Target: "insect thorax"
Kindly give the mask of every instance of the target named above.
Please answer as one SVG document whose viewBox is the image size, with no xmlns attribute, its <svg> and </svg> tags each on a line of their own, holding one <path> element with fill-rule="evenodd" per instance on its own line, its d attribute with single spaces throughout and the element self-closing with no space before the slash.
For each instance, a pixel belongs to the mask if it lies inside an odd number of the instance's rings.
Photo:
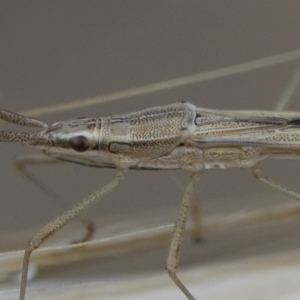
<svg viewBox="0 0 300 300">
<path fill-rule="evenodd" d="M 119 161 L 120 159 L 129 166 L 136 164 L 141 161 L 159 157 L 169 153 L 186 140 L 195 130 L 195 106 L 189 103 L 182 102 L 171 105 L 151 108 L 138 112 L 125 115 L 101 119 L 101 130 L 99 142 L 99 148 L 100 152 L 109 153 Z"/>
</svg>

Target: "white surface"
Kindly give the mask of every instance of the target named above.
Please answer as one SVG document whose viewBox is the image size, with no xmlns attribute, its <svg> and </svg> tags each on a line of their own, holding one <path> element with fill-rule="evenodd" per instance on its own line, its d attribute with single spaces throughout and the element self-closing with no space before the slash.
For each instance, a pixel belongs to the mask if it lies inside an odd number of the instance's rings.
<svg viewBox="0 0 300 300">
<path fill-rule="evenodd" d="M 269 222 L 265 224 L 242 227 L 230 227 L 215 231 L 209 229 L 214 227 L 212 222 L 206 227 L 207 231 L 204 242 L 195 246 L 187 235 L 184 244 L 178 273 L 179 277 L 197 299 L 220 299 L 245 300 L 250 299 L 267 300 L 291 299 L 300 293 L 299 283 L 300 269 L 300 254 L 297 250 L 300 244 L 299 233 L 299 217 L 294 217 L 275 222 Z M 183 295 L 171 281 L 164 269 L 169 240 L 169 235 L 157 240 L 149 234 L 144 243 L 137 243 L 140 237 L 136 234 L 102 241 L 95 240 L 82 246 L 74 245 L 65 247 L 40 249 L 32 258 L 31 265 L 36 276 L 28 284 L 28 299 L 102 299 L 109 300 L 116 299 L 120 300 L 131 299 L 185 299 Z M 0 299 L 7 300 L 16 299 L 19 291 L 18 274 L 22 257 L 22 252 L 0 255 L 0 266 L 2 273 Z M 131 247 L 125 246 L 131 236 Z M 105 249 L 110 245 L 109 252 Z M 167 225 L 166 232 L 170 229 Z M 142 237 L 147 237 L 143 232 Z"/>
<path fill-rule="evenodd" d="M 268 299 L 279 300 L 285 300 L 296 299 L 300 294 L 299 282 L 300 270 L 299 261 L 296 267 L 269 268 L 271 270 L 264 270 L 243 272 L 242 267 L 249 268 L 249 264 L 258 266 L 259 263 L 268 259 L 259 258 L 257 261 L 236 262 L 231 265 L 222 265 L 212 268 L 193 268 L 186 270 L 180 272 L 180 277 L 185 283 L 196 299 L 206 299 L 215 300 L 219 299 L 246 300 L 251 299 L 264 300 Z M 46 282 L 42 281 L 33 288 L 28 290 L 28 295 L 29 299 L 91 299 L 102 299 L 109 300 L 116 299 L 120 300 L 135 299 L 141 299 L 145 300 L 156 299 L 170 299 L 179 300 L 184 298 L 180 291 L 172 284 L 166 274 L 150 274 L 139 279 L 135 278 L 114 282 L 116 283 L 101 281 L 91 281 L 88 283 L 80 283 L 80 279 L 73 281 L 65 281 L 61 282 L 53 279 Z M 1 299 L 5 300 L 16 299 L 18 294 L 18 289 L 12 289 L 0 293 Z"/>
</svg>

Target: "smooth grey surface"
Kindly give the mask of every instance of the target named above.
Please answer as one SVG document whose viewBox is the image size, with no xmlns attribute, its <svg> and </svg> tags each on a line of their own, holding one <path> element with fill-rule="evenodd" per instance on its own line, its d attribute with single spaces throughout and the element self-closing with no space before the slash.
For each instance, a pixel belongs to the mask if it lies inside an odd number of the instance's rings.
<svg viewBox="0 0 300 300">
<path fill-rule="evenodd" d="M 113 1 L 2 1 L 0 6 L 0 106 L 15 112 L 109 93 L 232 65 L 278 54 L 300 48 L 299 27 L 299 1 Z M 294 62 L 247 73 L 142 96 L 66 112 L 41 116 L 41 120 L 49 123 L 84 116 L 99 117 L 139 110 L 147 107 L 185 100 L 192 102 L 197 106 L 221 109 L 272 109 L 299 64 Z M 13 236 L 16 242 L 11 245 L 0 245 L 0 249 L 22 249 L 30 236 L 24 235 L 16 236 L 15 232 L 40 227 L 62 210 L 37 188 L 18 173 L 13 164 L 16 157 L 29 151 L 18 145 L 1 143 L 0 152 L 0 202 L 0 234 Z M 139 217 L 139 212 L 152 211 L 155 215 L 163 208 L 173 213 L 180 200 L 181 193 L 166 172 L 131 172 L 120 188 L 90 211 L 87 215 L 104 226 L 106 221 L 127 215 Z M 293 201 L 264 188 L 247 173 L 241 170 L 207 171 L 198 186 L 196 192 L 205 217 L 242 210 L 250 210 Z M 50 167 L 37 167 L 31 170 L 61 196 L 66 207 L 69 207 L 113 177 L 114 170 L 99 170 L 70 165 L 59 166 L 55 165 Z M 300 162 L 273 161 L 266 164 L 268 173 L 294 187 L 299 184 Z M 299 109 L 299 96 L 296 97 L 291 109 Z M 187 180 L 187 173 L 177 172 L 183 183 Z M 1 128 L 17 129 L 17 127 L 0 123 Z M 279 246 L 284 248 L 285 244 L 278 240 Z"/>
</svg>

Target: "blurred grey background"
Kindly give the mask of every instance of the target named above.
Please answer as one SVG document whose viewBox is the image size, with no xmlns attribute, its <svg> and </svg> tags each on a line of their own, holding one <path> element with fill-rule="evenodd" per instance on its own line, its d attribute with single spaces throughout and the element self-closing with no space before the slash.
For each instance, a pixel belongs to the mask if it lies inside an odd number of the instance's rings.
<svg viewBox="0 0 300 300">
<path fill-rule="evenodd" d="M 299 49 L 300 1 L 138 1 L 2 1 L 0 3 L 0 107 L 17 112 L 97 96 L 220 68 Z M 271 110 L 299 65 L 297 61 L 255 71 L 145 95 L 89 107 L 35 117 L 48 123 L 85 116 L 98 117 L 135 111 L 152 106 L 187 100 L 199 107 L 222 109 L 248 109 Z M 23 249 L 32 232 L 62 211 L 51 199 L 20 174 L 14 167 L 14 160 L 20 155 L 31 152 L 20 145 L 2 143 L 0 151 L 0 234 L 3 238 L 0 247 L 2 251 Z M 163 210 L 161 224 L 167 224 L 175 218 L 182 192 L 166 172 L 136 172 L 128 173 L 127 178 L 116 191 L 88 212 L 86 217 L 96 220 L 100 227 L 119 219 L 134 218 L 139 222 L 145 214 L 156 215 Z M 196 196 L 202 208 L 204 218 L 241 211 L 249 211 L 293 201 L 265 188 L 243 170 L 206 171 L 197 187 Z M 69 207 L 114 177 L 115 170 L 96 169 L 67 164 L 29 168 L 32 172 L 59 194 L 65 206 Z M 297 161 L 273 161 L 265 163 L 268 173 L 292 187 L 299 185 L 300 165 Z M 261 252 L 268 253 L 298 246 L 299 233 L 293 225 L 294 231 L 287 226 L 286 232 L 293 232 L 290 243 L 280 243 L 280 238 L 273 237 L 270 247 Z M 253 255 L 256 243 L 250 241 L 247 255 L 241 251 L 240 257 Z M 188 176 L 185 172 L 175 171 L 176 175 L 184 186 Z M 1 129 L 21 129 L 10 124 L 0 123 Z M 290 108 L 296 110 L 300 108 L 298 95 Z M 226 251 L 233 258 L 239 246 Z M 266 233 L 261 239 L 267 243 L 271 234 Z M 219 243 L 227 243 L 220 234 Z M 165 211 L 170 214 L 169 219 L 164 219 Z M 192 257 L 197 261 L 197 254 Z M 158 225 L 154 220 L 152 226 Z M 280 244 L 274 246 L 275 240 Z"/>
</svg>

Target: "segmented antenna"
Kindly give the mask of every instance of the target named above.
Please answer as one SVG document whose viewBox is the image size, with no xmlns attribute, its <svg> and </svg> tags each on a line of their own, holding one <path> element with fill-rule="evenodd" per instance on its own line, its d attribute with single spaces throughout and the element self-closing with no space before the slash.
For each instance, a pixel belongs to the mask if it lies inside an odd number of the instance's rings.
<svg viewBox="0 0 300 300">
<path fill-rule="evenodd" d="M 40 133 L 21 132 L 15 131 L 0 131 L 0 142 L 20 142 L 26 145 L 34 146 L 41 145 L 49 145 L 50 143 L 46 137 Z M 39 127 L 46 128 L 50 127 L 45 123 L 41 122 L 41 121 L 26 117 L 6 110 L 0 109 L 0 119 L 12 123 L 23 126 Z"/>
<path fill-rule="evenodd" d="M 1 109 L 0 110 L 0 119 L 1 119 L 8 122 L 23 126 L 27 126 L 38 127 L 48 128 L 48 126 L 47 124 L 35 119 L 30 118 L 8 111 Z"/>
<path fill-rule="evenodd" d="M 0 142 L 20 142 L 26 145 L 34 146 L 43 145 L 49 145 L 51 144 L 49 140 L 43 135 L 39 133 L 22 132 L 12 131 L 0 131 Z"/>
</svg>

